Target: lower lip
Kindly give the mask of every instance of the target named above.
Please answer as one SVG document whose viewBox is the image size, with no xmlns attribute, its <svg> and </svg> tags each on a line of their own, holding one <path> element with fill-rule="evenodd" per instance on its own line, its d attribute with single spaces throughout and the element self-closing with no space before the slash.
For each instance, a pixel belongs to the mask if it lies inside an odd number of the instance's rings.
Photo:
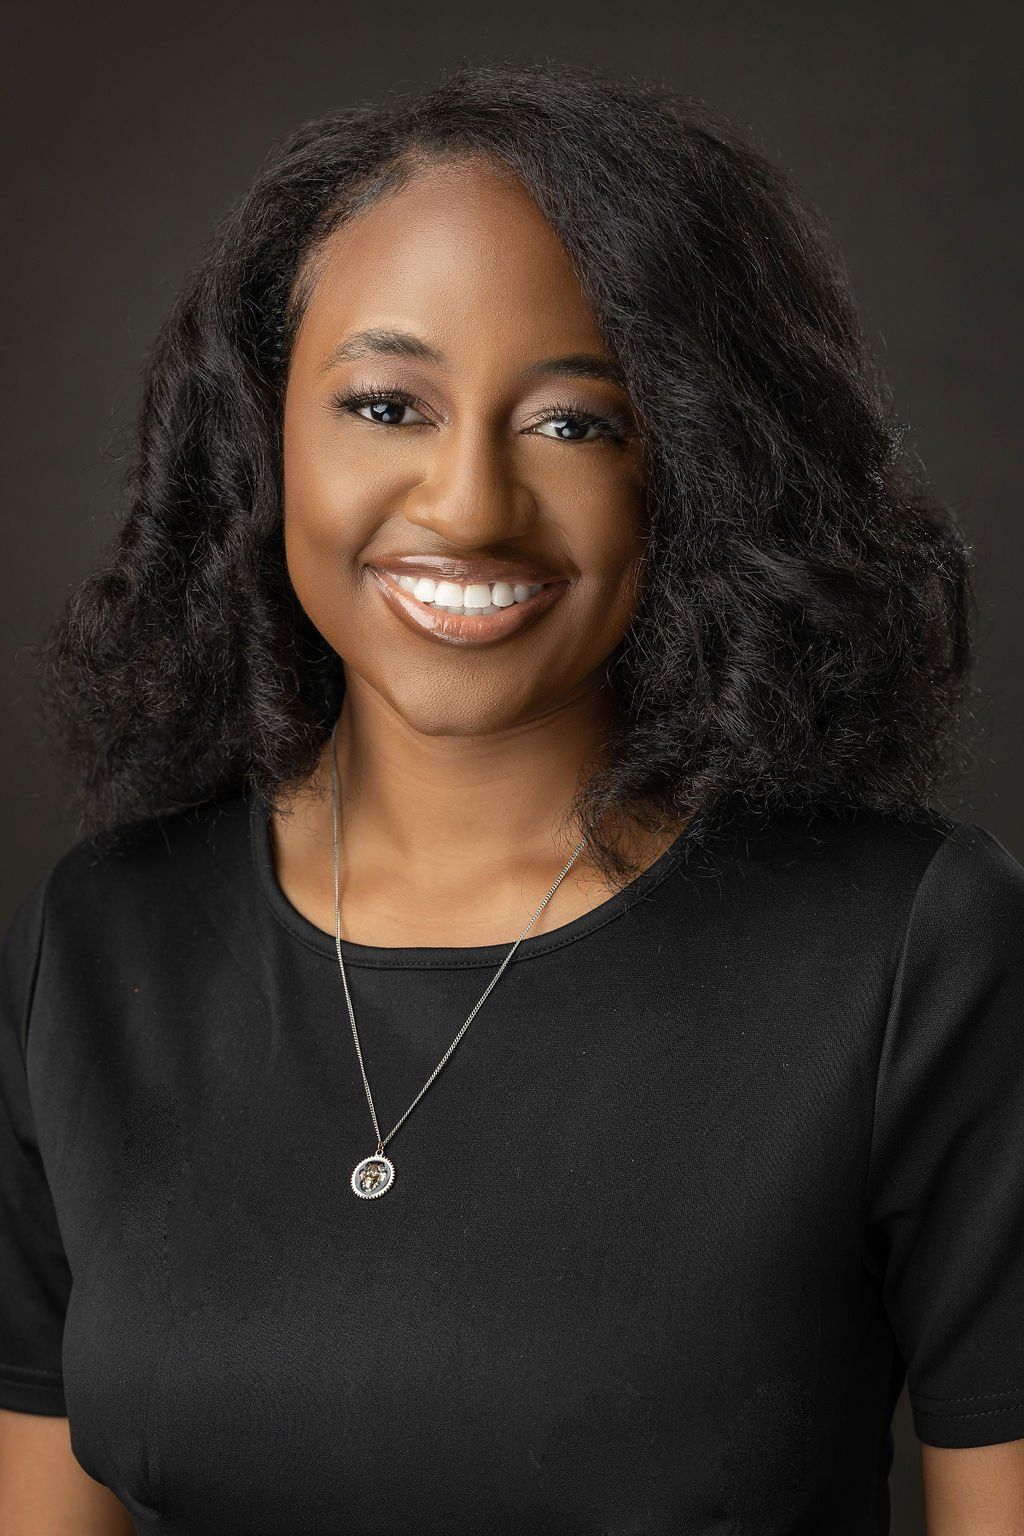
<svg viewBox="0 0 1024 1536">
<path fill-rule="evenodd" d="M 416 632 L 446 643 L 460 645 L 482 645 L 498 641 L 527 627 L 536 621 L 556 603 L 568 585 L 566 580 L 544 585 L 538 593 L 521 603 L 515 603 L 494 614 L 469 616 L 450 613 L 420 602 L 389 573 L 369 566 L 386 602 L 407 625 Z"/>
</svg>

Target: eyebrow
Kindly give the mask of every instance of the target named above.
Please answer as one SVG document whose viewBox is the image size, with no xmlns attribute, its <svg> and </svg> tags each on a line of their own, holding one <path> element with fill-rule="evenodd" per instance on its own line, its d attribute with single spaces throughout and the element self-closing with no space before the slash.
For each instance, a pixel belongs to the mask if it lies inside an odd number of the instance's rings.
<svg viewBox="0 0 1024 1536">
<path fill-rule="evenodd" d="M 320 372 L 324 375 L 340 364 L 369 356 L 386 356 L 410 358 L 444 367 L 446 360 L 442 352 L 427 342 L 405 331 L 385 328 L 372 328 L 355 333 L 334 348 L 324 360 Z M 624 377 L 618 365 L 601 355 L 580 352 L 540 360 L 527 366 L 523 371 L 524 378 L 565 376 L 608 382 L 625 389 Z"/>
</svg>

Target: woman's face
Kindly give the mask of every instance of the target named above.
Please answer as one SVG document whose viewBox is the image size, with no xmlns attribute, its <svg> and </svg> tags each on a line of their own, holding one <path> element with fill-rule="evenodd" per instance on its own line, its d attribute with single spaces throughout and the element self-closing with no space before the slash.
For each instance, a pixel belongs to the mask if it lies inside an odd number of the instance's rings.
<svg viewBox="0 0 1024 1536">
<path fill-rule="evenodd" d="M 291 359 L 284 418 L 285 545 L 291 582 L 306 613 L 352 674 L 385 698 L 414 729 L 429 734 L 471 735 L 521 725 L 602 684 L 605 663 L 632 621 L 644 543 L 641 447 L 634 418 L 565 251 L 529 195 L 478 162 L 433 169 L 336 230 L 325 249 Z M 497 612 L 446 614 L 449 606 L 478 607 L 485 603 Z"/>
</svg>

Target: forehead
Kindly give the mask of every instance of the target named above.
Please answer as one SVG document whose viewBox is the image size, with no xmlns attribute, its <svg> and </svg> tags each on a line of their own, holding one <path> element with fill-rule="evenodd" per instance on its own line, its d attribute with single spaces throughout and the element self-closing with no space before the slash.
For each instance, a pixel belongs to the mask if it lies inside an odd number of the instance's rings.
<svg viewBox="0 0 1024 1536">
<path fill-rule="evenodd" d="M 315 283 L 299 334 L 304 349 L 333 346 L 346 332 L 383 324 L 416 331 L 455 355 L 498 347 L 519 357 L 524 352 L 602 348 L 599 331 L 571 263 L 555 232 L 522 184 L 483 163 L 470 161 L 424 169 L 402 188 L 385 196 L 335 231 L 319 254 Z"/>
</svg>

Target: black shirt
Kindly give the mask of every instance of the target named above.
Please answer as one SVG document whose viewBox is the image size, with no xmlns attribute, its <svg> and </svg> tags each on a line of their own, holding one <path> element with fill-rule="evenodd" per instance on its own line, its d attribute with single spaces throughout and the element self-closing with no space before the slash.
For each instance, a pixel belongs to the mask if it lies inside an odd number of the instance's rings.
<svg viewBox="0 0 1024 1536">
<path fill-rule="evenodd" d="M 641 1536 L 736 1532 L 876 1535 L 889 1529 L 890 1419 L 907 1370 L 917 1434 L 933 1446 L 975 1446 L 1024 1436 L 1024 867 L 973 823 L 876 815 L 736 820 L 707 846 L 681 838 L 629 887 L 561 928 L 525 939 L 442 1072 L 388 1145 L 396 1180 L 383 1197 L 356 1198 L 351 1171 L 375 1146 L 333 940 L 294 909 L 275 880 L 266 814 L 245 797 L 147 821 L 120 851 L 78 842 L 23 900 L 5 938 L 0 1068 L 0 1406 L 69 1417 L 75 1457 L 131 1509 L 137 1529 L 173 1536 Z M 508 952 L 510 944 L 456 949 L 343 946 L 370 1086 L 385 1135 L 419 1091 Z"/>
</svg>

